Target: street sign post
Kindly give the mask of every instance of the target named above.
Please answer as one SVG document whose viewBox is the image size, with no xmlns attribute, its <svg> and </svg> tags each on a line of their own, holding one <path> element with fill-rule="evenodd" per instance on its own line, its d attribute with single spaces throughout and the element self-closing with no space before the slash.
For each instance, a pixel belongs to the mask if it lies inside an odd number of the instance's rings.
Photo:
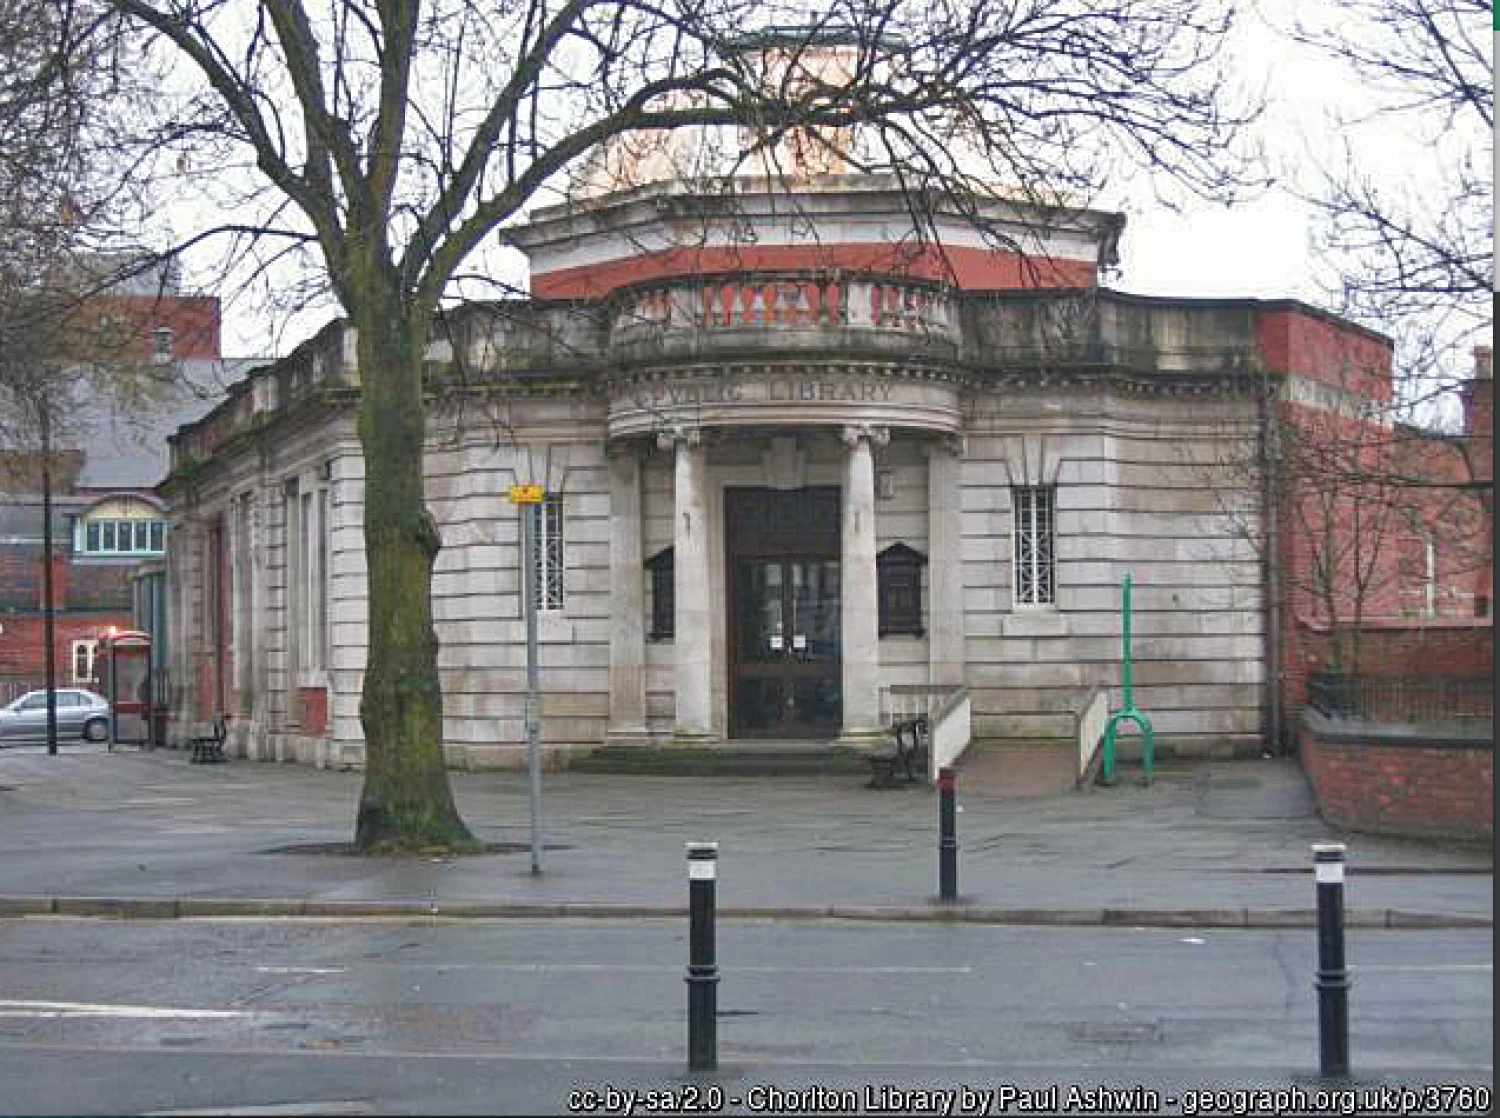
<svg viewBox="0 0 1500 1118">
<path fill-rule="evenodd" d="M 525 714 L 529 779 L 531 866 L 532 874 L 541 873 L 540 856 L 539 680 L 538 671 L 537 587 L 535 521 L 530 506 L 541 504 L 545 497 L 545 486 L 533 484 L 519 484 L 510 486 L 509 499 L 517 506 L 520 518 L 523 615 L 525 620 L 527 692 Z"/>
</svg>

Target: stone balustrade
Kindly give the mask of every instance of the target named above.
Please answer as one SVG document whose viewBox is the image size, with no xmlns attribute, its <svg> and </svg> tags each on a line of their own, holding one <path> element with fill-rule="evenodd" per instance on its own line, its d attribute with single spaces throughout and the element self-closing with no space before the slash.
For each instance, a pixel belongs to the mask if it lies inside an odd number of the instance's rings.
<svg viewBox="0 0 1500 1118">
<path fill-rule="evenodd" d="M 750 272 L 656 281 L 621 290 L 612 301 L 607 345 L 616 357 L 646 359 L 687 350 L 717 352 L 750 344 L 767 345 L 767 334 L 774 331 L 774 346 L 793 349 L 858 346 L 862 342 L 883 349 L 957 352 L 961 333 L 955 297 L 941 284 L 918 279 L 832 273 Z"/>
<path fill-rule="evenodd" d="M 185 426 L 169 438 L 172 473 L 209 459 L 219 446 L 263 423 L 271 414 L 291 408 L 329 389 L 358 387 L 359 380 L 355 357 L 355 331 L 336 320 L 280 361 L 253 369 L 245 379 L 229 387 L 227 399 L 199 422 Z"/>
</svg>

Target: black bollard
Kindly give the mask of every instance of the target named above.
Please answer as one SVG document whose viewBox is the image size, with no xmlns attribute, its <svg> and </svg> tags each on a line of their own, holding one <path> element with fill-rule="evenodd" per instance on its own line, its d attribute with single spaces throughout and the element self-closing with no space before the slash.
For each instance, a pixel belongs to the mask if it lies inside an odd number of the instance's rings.
<svg viewBox="0 0 1500 1118">
<path fill-rule="evenodd" d="M 690 1071 L 713 1071 L 717 1069 L 717 985 L 719 981 L 715 942 L 715 898 L 718 843 L 688 842 L 686 846 L 689 872 L 689 962 L 686 978 L 688 989 L 688 1063 Z"/>
<path fill-rule="evenodd" d="M 1345 959 L 1343 900 L 1345 861 L 1345 845 L 1340 843 L 1313 844 L 1318 916 L 1318 966 L 1315 983 L 1318 993 L 1320 1072 L 1324 1078 L 1347 1078 L 1349 1074 L 1348 1009 L 1348 992 L 1350 985 Z"/>
<path fill-rule="evenodd" d="M 939 792 L 939 900 L 949 901 L 957 899 L 957 859 L 958 845 L 956 836 L 955 777 L 953 769 L 945 767 L 939 770 L 938 782 Z"/>
</svg>

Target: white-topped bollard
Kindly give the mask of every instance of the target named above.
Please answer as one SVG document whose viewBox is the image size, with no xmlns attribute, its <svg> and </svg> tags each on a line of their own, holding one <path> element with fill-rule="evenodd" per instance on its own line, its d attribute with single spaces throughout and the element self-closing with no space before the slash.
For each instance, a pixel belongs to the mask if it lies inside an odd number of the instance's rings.
<svg viewBox="0 0 1500 1118">
<path fill-rule="evenodd" d="M 1318 967 L 1316 977 L 1319 1005 L 1320 1074 L 1327 1078 L 1346 1078 L 1349 1074 L 1348 1013 L 1348 992 L 1350 985 L 1345 957 L 1343 901 L 1346 846 L 1341 843 L 1313 844 L 1318 920 Z"/>
<path fill-rule="evenodd" d="M 717 985 L 719 981 L 715 941 L 715 915 L 718 844 L 713 842 L 688 842 L 686 846 L 689 875 L 689 961 L 686 978 L 688 989 L 688 1063 L 690 1071 L 712 1071 L 717 1069 Z"/>
</svg>

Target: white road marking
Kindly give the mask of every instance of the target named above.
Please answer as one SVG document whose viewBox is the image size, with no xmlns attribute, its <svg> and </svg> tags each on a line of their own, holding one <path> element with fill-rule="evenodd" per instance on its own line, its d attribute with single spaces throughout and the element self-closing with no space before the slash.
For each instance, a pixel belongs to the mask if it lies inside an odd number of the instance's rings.
<svg viewBox="0 0 1500 1118">
<path fill-rule="evenodd" d="M 352 968 L 282 967 L 257 966 L 255 970 L 260 973 L 298 975 L 340 974 L 359 969 L 464 971 L 469 970 L 493 970 L 526 973 L 548 973 L 567 972 L 682 973 L 684 966 L 675 964 L 598 964 L 393 962 L 365 964 Z M 727 973 L 806 974 L 847 974 L 898 975 L 973 974 L 973 966 L 859 966 L 841 967 L 725 966 L 720 969 Z"/>
<path fill-rule="evenodd" d="M 195 1058 L 225 1056 L 246 1059 L 282 1059 L 360 1061 L 393 1059 L 440 1062 L 535 1063 L 549 1067 L 561 1064 L 661 1065 L 662 1053 L 649 1051 L 636 1054 L 592 1054 L 562 1050 L 542 1052 L 440 1051 L 385 1048 L 363 1050 L 341 1049 L 272 1049 L 231 1046 L 206 1045 L 172 1051 L 174 1056 Z M 910 1062 L 894 1057 L 887 1059 L 849 1059 L 777 1056 L 755 1053 L 755 1064 L 770 1067 L 830 1069 L 910 1069 Z M 0 1052 L 39 1052 L 96 1055 L 101 1052 L 142 1054 L 160 1057 L 165 1053 L 159 1045 L 123 1044 L 115 1045 L 17 1042 L 0 1038 Z M 1071 1081 L 1080 1069 L 1098 1069 L 1102 1075 L 1118 1069 L 1118 1058 L 1110 1055 L 1099 1059 L 1069 1057 L 1068 1061 L 1006 1059 L 1005 1067 L 1048 1072 Z M 1398 1075 L 1404 1071 L 1426 1074 L 1448 1069 L 1457 1075 L 1493 1075 L 1493 1063 L 1382 1066 L 1382 1074 Z M 923 1059 L 922 1067 L 929 1070 L 994 1071 L 993 1058 Z M 1154 1075 L 1176 1074 L 1190 1078 L 1204 1074 L 1202 1063 L 1150 1063 Z M 1233 1070 L 1238 1075 L 1246 1069 L 1238 1066 Z M 739 1055 L 731 1045 L 728 1054 Z M 1275 1069 L 1281 1066 L 1274 1063 L 1265 1066 Z"/>
<path fill-rule="evenodd" d="M 191 1116 L 221 1115 L 226 1116 L 287 1116 L 310 1115 L 364 1115 L 378 1113 L 370 1102 L 359 1100 L 331 1100 L 231 1107 L 215 1107 L 207 1109 L 180 1109 L 145 1112 L 146 1118 L 187 1118 Z"/>
<path fill-rule="evenodd" d="M 1388 964 L 1350 964 L 1349 970 L 1411 972 L 1455 972 L 1492 971 L 1493 964 L 1442 964 L 1420 965 Z"/>
<path fill-rule="evenodd" d="M 98 1017 L 140 1019 L 219 1019 L 247 1017 L 253 1014 L 244 1011 L 68 1002 L 0 999 L 0 1017 L 43 1018 Z"/>
</svg>

